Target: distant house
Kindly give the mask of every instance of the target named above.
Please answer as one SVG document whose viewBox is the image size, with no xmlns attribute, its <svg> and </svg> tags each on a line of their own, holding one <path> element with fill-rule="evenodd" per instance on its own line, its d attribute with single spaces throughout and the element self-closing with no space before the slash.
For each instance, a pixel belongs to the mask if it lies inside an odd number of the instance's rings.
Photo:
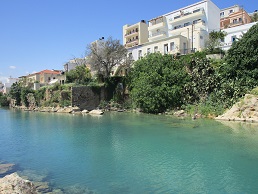
<svg viewBox="0 0 258 194">
<path fill-rule="evenodd" d="M 241 7 L 239 5 L 235 5 L 228 8 L 222 9 L 220 13 L 220 28 L 223 29 L 230 28 L 251 23 L 251 18 L 247 12 Z"/>
<path fill-rule="evenodd" d="M 82 65 L 86 65 L 89 69 L 90 68 L 87 61 L 87 60 L 86 56 L 85 58 L 75 58 L 70 60 L 62 66 L 64 66 L 64 71 L 67 72 L 68 72 L 74 69 L 78 66 Z"/>
<path fill-rule="evenodd" d="M 9 77 L 8 79 L 7 77 L 7 81 L 8 82 L 4 83 L 3 90 L 2 90 L 4 94 L 8 94 L 10 91 L 12 84 L 18 82 L 19 80 L 20 79 L 16 78 Z"/>
<path fill-rule="evenodd" d="M 234 27 L 225 29 L 222 31 L 226 32 L 226 35 L 224 39 L 221 43 L 221 48 L 224 50 L 228 50 L 230 48 L 234 41 L 238 40 L 236 39 L 241 39 L 244 33 L 245 33 L 254 25 L 258 23 L 258 22 L 252 22 L 254 23 L 250 23 L 243 25 Z"/>
<path fill-rule="evenodd" d="M 58 83 L 63 84 L 65 81 L 65 76 L 63 75 L 63 71 L 59 70 L 46 70 L 48 69 L 37 72 L 35 73 L 20 77 L 20 82 L 25 86 L 35 89 L 35 90 L 42 86 L 49 85 L 56 83 Z"/>
</svg>

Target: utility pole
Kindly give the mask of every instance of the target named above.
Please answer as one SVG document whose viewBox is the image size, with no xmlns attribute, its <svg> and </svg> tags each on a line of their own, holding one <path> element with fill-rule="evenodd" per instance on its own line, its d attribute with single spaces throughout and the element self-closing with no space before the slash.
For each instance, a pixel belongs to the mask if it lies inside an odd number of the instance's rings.
<svg viewBox="0 0 258 194">
<path fill-rule="evenodd" d="M 194 52 L 193 43 L 193 36 L 194 24 L 192 24 L 192 52 L 191 50 L 192 54 Z"/>
</svg>

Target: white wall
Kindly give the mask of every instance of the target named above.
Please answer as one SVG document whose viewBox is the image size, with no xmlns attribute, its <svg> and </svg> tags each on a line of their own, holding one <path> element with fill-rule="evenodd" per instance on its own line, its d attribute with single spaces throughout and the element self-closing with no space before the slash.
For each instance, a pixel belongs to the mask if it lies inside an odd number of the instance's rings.
<svg viewBox="0 0 258 194">
<path fill-rule="evenodd" d="M 235 37 L 239 39 L 242 38 L 243 34 L 247 32 L 252 26 L 258 23 L 258 22 L 255 22 L 251 23 L 243 25 L 230 28 L 224 29 L 223 31 L 227 33 L 227 34 L 224 40 L 224 43 L 221 44 L 223 50 L 227 50 L 231 47 L 232 43 L 232 38 Z"/>
<path fill-rule="evenodd" d="M 207 12 L 208 26 L 208 30 L 209 32 L 214 31 L 219 31 L 220 29 L 220 10 L 212 1 L 208 1 L 207 4 L 207 8 L 208 14 Z"/>
</svg>

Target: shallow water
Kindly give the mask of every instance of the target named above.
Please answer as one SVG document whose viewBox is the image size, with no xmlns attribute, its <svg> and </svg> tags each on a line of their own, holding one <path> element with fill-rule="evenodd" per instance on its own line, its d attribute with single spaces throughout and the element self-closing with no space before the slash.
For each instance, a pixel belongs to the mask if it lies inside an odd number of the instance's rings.
<svg viewBox="0 0 258 194">
<path fill-rule="evenodd" d="M 250 124 L 224 123 L 211 120 L 199 120 L 177 119 L 166 116 L 126 113 L 106 113 L 102 116 L 77 115 L 50 113 L 25 112 L 0 109 L 0 159 L 8 162 L 17 164 L 20 169 L 48 173 L 47 179 L 54 188 L 63 188 L 75 185 L 88 188 L 97 193 L 256 193 L 258 189 L 258 170 L 257 166 L 258 160 L 258 127 Z"/>
</svg>

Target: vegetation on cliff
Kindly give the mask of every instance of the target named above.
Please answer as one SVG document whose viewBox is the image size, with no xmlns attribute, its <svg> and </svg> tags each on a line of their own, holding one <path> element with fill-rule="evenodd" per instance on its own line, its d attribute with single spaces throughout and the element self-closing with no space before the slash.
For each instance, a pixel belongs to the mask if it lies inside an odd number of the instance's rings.
<svg viewBox="0 0 258 194">
<path fill-rule="evenodd" d="M 206 59 L 205 53 L 197 53 L 185 56 L 175 58 L 174 56 L 168 55 L 163 56 L 157 53 L 150 54 L 139 60 L 134 63 L 134 68 L 130 76 L 130 81 L 131 97 L 135 106 L 140 108 L 145 112 L 154 113 L 163 112 L 167 109 L 174 109 L 181 108 L 189 111 L 196 112 L 207 115 L 212 114 L 216 115 L 221 114 L 223 110 L 233 105 L 239 99 L 258 85 L 258 35 L 258 24 L 250 29 L 242 38 L 234 43 L 223 60 L 212 60 Z"/>
</svg>

